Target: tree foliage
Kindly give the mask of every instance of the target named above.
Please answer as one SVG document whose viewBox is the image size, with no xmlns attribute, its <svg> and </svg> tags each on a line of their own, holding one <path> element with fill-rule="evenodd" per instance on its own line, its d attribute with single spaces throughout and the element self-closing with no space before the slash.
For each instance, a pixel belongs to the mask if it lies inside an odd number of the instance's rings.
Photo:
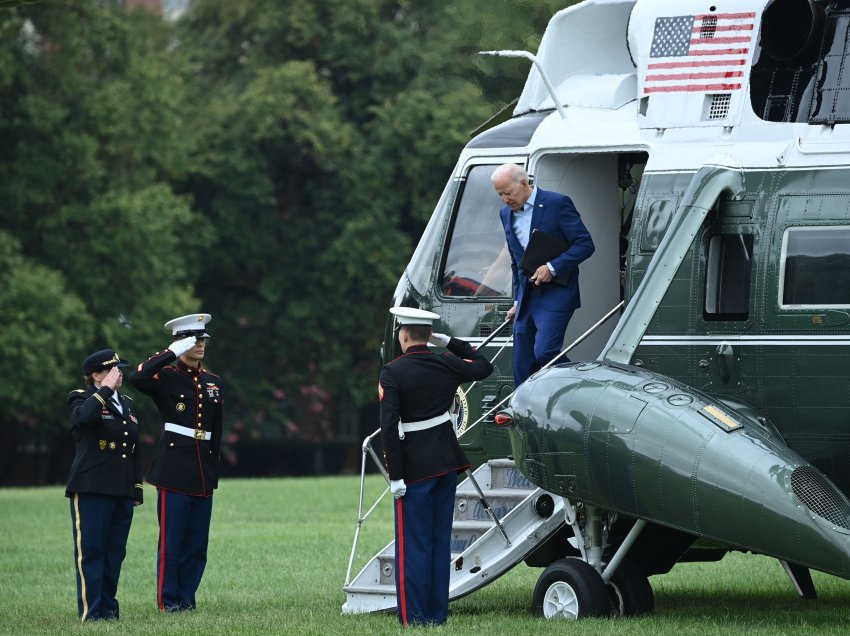
<svg viewBox="0 0 850 636">
<path fill-rule="evenodd" d="M 82 385 L 81 361 L 89 352 L 113 346 L 126 358 L 137 359 L 150 353 L 165 317 L 197 309 L 199 302 L 194 291 L 199 272 L 192 267 L 215 234 L 193 207 L 192 197 L 175 189 L 187 169 L 191 145 L 185 122 L 188 105 L 179 59 L 169 51 L 168 30 L 159 18 L 144 12 L 125 12 L 116 5 L 92 1 L 34 5 L 0 12 L 0 209 L 0 255 L 4 267 L 0 268 L 0 376 L 5 384 L 0 401 L 3 452 L 0 456 L 0 481 L 8 451 L 32 446 L 28 435 L 37 434 L 40 442 L 61 443 L 66 392 Z"/>
<path fill-rule="evenodd" d="M 568 2 L 522 0 L 495 4 L 481 0 L 254 0 L 248 3 L 195 0 L 178 23 L 97 0 L 73 0 L 1 10 L 0 20 L 0 317 L 5 328 L 1 366 L 8 388 L 0 404 L 2 422 L 40 421 L 52 427 L 66 390 L 77 385 L 77 369 L 85 353 L 110 345 L 135 362 L 167 344 L 164 320 L 200 309 L 214 314 L 208 364 L 227 378 L 229 439 L 273 435 L 316 441 L 333 440 L 340 401 L 372 402 L 379 343 L 389 298 L 469 133 L 521 92 L 528 63 L 479 58 L 478 50 L 508 48 L 536 49 L 548 18 Z M 53 362 L 46 380 L 35 362 L 48 351 Z M 38 385 L 38 399 L 27 398 L 31 386 Z"/>
</svg>

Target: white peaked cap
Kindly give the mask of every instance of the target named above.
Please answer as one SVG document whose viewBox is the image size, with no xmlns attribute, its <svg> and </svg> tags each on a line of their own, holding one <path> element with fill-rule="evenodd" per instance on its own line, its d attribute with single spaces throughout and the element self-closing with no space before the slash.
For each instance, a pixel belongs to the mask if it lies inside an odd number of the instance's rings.
<svg viewBox="0 0 850 636">
<path fill-rule="evenodd" d="M 199 335 L 195 332 L 203 332 L 203 337 L 209 337 L 205 330 L 206 324 L 212 320 L 211 314 L 199 313 L 179 317 L 171 320 L 165 323 L 165 328 L 170 329 L 173 335 L 176 335 L 184 332 L 194 332 L 188 335 Z"/>
<path fill-rule="evenodd" d="M 397 325 L 412 325 L 433 326 L 434 321 L 440 319 L 439 315 L 435 313 L 421 309 L 404 307 L 394 307 L 389 310 L 396 317 Z"/>
</svg>

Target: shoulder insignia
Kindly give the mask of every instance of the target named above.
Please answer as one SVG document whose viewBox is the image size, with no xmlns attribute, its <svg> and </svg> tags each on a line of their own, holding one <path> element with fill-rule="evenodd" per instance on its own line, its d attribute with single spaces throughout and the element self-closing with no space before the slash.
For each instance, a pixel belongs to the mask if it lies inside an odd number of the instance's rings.
<svg viewBox="0 0 850 636">
<path fill-rule="evenodd" d="M 120 395 L 125 398 L 132 401 L 132 397 L 129 396 L 123 393 Z"/>
<path fill-rule="evenodd" d="M 76 389 L 71 392 L 73 393 L 84 393 L 85 391 L 85 389 Z"/>
</svg>

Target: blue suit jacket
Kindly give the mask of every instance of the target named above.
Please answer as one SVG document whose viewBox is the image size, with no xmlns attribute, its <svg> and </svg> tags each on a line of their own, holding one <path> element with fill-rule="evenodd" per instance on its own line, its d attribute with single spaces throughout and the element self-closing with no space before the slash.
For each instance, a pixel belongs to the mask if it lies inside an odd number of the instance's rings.
<svg viewBox="0 0 850 636">
<path fill-rule="evenodd" d="M 574 310 L 581 306 L 579 287 L 578 265 L 594 253 L 595 247 L 591 237 L 571 199 L 559 193 L 546 191 L 538 188 L 531 220 L 531 231 L 538 230 L 569 241 L 570 246 L 565 252 L 550 261 L 558 276 L 569 275 L 569 282 L 565 285 L 549 282 L 539 286 L 543 306 L 549 310 Z M 533 287 L 527 285 L 528 277 L 518 266 L 524 251 L 512 228 L 512 210 L 506 205 L 501 208 L 500 214 L 511 258 L 514 298 L 517 302 L 517 318 L 523 312 L 523 295 Z"/>
</svg>

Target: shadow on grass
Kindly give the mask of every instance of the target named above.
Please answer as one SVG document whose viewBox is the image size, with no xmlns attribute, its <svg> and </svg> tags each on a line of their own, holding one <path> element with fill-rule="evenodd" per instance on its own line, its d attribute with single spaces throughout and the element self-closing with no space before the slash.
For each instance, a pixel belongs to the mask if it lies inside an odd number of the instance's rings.
<svg viewBox="0 0 850 636">
<path fill-rule="evenodd" d="M 695 589 L 672 592 L 656 593 L 656 616 L 675 616 L 684 620 L 692 619 L 702 620 L 708 617 L 742 627 L 754 625 L 764 628 L 772 625 L 779 629 L 787 628 L 789 624 L 806 625 L 812 627 L 845 629 L 850 619 L 850 607 L 847 602 L 847 595 L 832 592 L 821 594 L 816 600 L 804 600 L 791 591 L 787 593 L 771 591 L 745 590 L 731 590 L 720 592 Z"/>
<path fill-rule="evenodd" d="M 594 624 L 603 631 L 623 629 L 622 621 L 627 621 L 640 632 L 654 633 L 656 628 L 661 628 L 660 633 L 683 629 L 689 632 L 710 633 L 719 628 L 747 633 L 847 633 L 847 626 L 850 622 L 850 609 L 846 593 L 829 591 L 816 600 L 803 600 L 792 592 L 739 590 L 733 589 L 719 591 L 694 588 L 680 591 L 657 591 L 655 598 L 656 608 L 654 613 L 641 617 L 610 620 L 608 628 L 602 627 L 607 621 L 593 620 Z M 532 589 L 493 589 L 491 593 L 468 596 L 452 603 L 451 615 L 460 622 L 488 618 L 533 618 L 531 603 Z"/>
</svg>

